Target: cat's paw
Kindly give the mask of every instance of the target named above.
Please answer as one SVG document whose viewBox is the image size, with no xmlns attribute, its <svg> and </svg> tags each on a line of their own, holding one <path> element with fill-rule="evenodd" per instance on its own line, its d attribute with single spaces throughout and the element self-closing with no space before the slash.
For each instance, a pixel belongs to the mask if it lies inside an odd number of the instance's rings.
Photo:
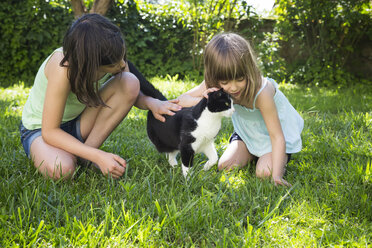
<svg viewBox="0 0 372 248">
<path fill-rule="evenodd" d="M 187 178 L 188 172 L 190 168 L 187 167 L 182 164 L 182 172 L 184 177 Z"/>
<path fill-rule="evenodd" d="M 216 164 L 218 160 L 208 160 L 205 164 L 203 168 L 205 171 L 209 170 L 212 166 Z"/>
<path fill-rule="evenodd" d="M 175 168 L 176 165 L 178 165 L 176 157 L 177 157 L 178 151 L 176 152 L 167 153 L 168 163 L 172 166 L 170 167 Z"/>
<path fill-rule="evenodd" d="M 172 160 L 168 160 L 169 163 L 172 168 L 175 168 L 178 163 L 177 163 L 176 159 Z"/>
</svg>

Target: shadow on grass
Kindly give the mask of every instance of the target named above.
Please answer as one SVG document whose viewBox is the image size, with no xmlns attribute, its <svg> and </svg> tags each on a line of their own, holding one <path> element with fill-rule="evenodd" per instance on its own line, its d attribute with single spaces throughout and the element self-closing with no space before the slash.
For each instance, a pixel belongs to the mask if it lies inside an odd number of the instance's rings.
<svg viewBox="0 0 372 248">
<path fill-rule="evenodd" d="M 303 132 L 303 151 L 294 155 L 288 166 L 287 180 L 296 186 L 291 190 L 283 187 L 276 187 L 267 180 L 257 179 L 254 175 L 254 163 L 243 169 L 230 172 L 218 172 L 215 165 L 209 172 L 202 171 L 206 158 L 202 155 L 195 157 L 195 164 L 189 181 L 183 178 L 180 166 L 174 169 L 170 168 L 164 155 L 158 153 L 147 137 L 146 130 L 146 111 L 133 108 L 126 118 L 105 142 L 102 149 L 119 155 L 128 160 L 129 167 L 122 179 L 113 180 L 87 169 L 81 168 L 73 181 L 66 182 L 55 182 L 41 178 L 24 155 L 18 136 L 18 126 L 21 114 L 19 107 L 26 97 L 20 92 L 12 92 L 16 98 L 8 97 L 0 99 L 1 114 L 0 121 L 1 142 L 0 195 L 0 216 L 2 239 L 2 246 L 22 243 L 37 246 L 49 245 L 94 246 L 193 246 L 231 247 L 268 246 L 333 246 L 341 244 L 354 244 L 364 246 L 371 241 L 372 201 L 371 150 L 372 131 L 371 96 L 365 88 L 334 90 L 285 85 L 283 91 L 305 119 L 305 128 Z M 215 142 L 219 155 L 224 151 L 233 128 L 230 121 L 224 120 L 222 129 Z M 163 83 L 167 88 L 170 83 Z"/>
</svg>

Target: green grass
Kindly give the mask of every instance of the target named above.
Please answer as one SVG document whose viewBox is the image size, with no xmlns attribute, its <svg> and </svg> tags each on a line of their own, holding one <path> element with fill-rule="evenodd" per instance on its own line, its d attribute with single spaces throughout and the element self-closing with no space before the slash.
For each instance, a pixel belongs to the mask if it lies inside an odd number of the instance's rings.
<svg viewBox="0 0 372 248">
<path fill-rule="evenodd" d="M 371 247 L 372 241 L 372 87 L 357 86 L 346 89 L 332 89 L 287 85 L 280 85 L 283 91 L 305 120 L 302 152 L 294 155 L 288 166 L 287 180 L 293 184 L 292 188 L 276 187 L 268 181 L 263 181 L 254 177 L 254 165 L 230 172 L 218 172 L 215 167 L 207 172 L 200 170 L 206 159 L 205 155 L 197 155 L 190 179 L 185 182 L 180 167 L 173 169 L 168 165 L 164 155 L 158 154 L 146 135 L 146 111 L 134 109 L 103 145 L 102 149 L 119 154 L 129 161 L 129 168 L 119 181 L 106 178 L 92 170 L 79 169 L 73 180 L 68 182 L 47 180 L 40 176 L 25 156 L 19 140 L 18 125 L 29 88 L 20 85 L 7 88 L 0 88 L 0 153 L 0 247 L 82 247 L 333 247 Z M 154 84 L 165 93 L 168 98 L 172 98 L 193 87 L 197 83 L 160 79 L 153 79 Z M 223 123 L 223 128 L 215 141 L 219 156 L 224 151 L 233 128 L 231 122 L 226 119 Z"/>
</svg>

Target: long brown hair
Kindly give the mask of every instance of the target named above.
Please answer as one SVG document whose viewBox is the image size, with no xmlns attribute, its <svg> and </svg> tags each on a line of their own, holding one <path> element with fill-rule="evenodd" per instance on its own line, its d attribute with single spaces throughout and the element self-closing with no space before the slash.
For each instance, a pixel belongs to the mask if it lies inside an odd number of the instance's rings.
<svg viewBox="0 0 372 248">
<path fill-rule="evenodd" d="M 220 88 L 220 82 L 225 81 L 238 80 L 245 79 L 247 83 L 242 96 L 243 96 L 239 104 L 248 105 L 253 99 L 262 82 L 261 72 L 260 71 L 257 64 L 255 54 L 248 41 L 239 35 L 234 33 L 221 33 L 212 38 L 212 40 L 207 44 L 204 55 L 204 74 L 205 82 L 208 88 L 215 87 Z"/>
<path fill-rule="evenodd" d="M 99 66 L 117 63 L 124 58 L 125 59 L 126 50 L 123 36 L 119 28 L 106 18 L 98 14 L 86 14 L 75 21 L 64 36 L 63 45 L 63 49 L 64 57 L 60 63 L 61 66 L 68 67 L 68 77 L 71 86 L 71 90 L 77 97 L 79 101 L 87 105 L 96 107 L 101 105 L 106 106 L 98 93 L 99 86 L 97 81 L 98 75 L 98 70 Z"/>
</svg>

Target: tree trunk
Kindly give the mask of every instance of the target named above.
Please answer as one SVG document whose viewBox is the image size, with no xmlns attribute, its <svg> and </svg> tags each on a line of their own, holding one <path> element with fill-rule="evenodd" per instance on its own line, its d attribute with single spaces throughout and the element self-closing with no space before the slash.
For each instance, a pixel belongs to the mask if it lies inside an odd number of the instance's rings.
<svg viewBox="0 0 372 248">
<path fill-rule="evenodd" d="M 75 18 L 77 18 L 84 14 L 85 12 L 86 14 L 86 8 L 84 3 L 83 0 L 70 0 L 71 4 L 72 10 L 74 13 Z"/>
<path fill-rule="evenodd" d="M 112 3 L 112 0 L 95 0 L 92 8 L 89 12 L 92 13 L 97 13 L 103 15 L 105 15 L 110 7 Z"/>
<path fill-rule="evenodd" d="M 103 15 L 105 15 L 110 7 L 112 3 L 112 0 L 94 0 L 92 8 L 89 11 L 89 13 L 97 13 Z M 70 0 L 72 9 L 74 13 L 75 18 L 77 18 L 88 12 L 88 11 L 85 5 L 84 0 Z"/>
</svg>

